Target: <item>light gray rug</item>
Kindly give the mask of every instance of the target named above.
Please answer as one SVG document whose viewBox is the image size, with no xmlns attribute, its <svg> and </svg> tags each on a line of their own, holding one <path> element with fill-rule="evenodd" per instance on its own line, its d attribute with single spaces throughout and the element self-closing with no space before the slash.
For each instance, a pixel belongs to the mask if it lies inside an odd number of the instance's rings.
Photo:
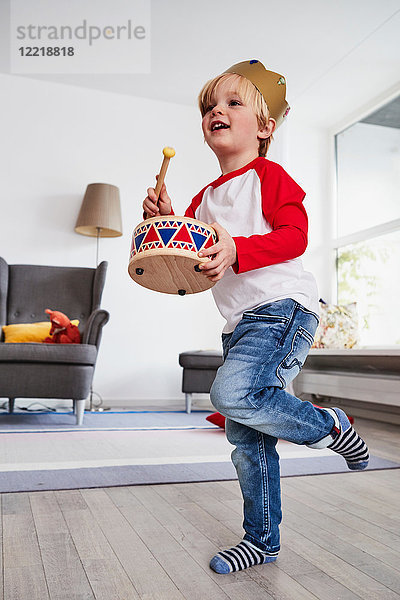
<svg viewBox="0 0 400 600">
<path fill-rule="evenodd" d="M 57 490 L 121 486 L 155 484 L 162 484 L 233 480 L 237 479 L 235 470 L 232 464 L 228 462 L 209 462 L 204 463 L 149 465 L 138 465 L 86 468 L 25 471 L 10 471 L 0 473 L 0 492 L 11 492 Z M 282 458 L 281 463 L 281 476 L 285 477 L 337 473 L 356 473 L 347 469 L 344 459 L 339 456 L 323 456 L 308 458 Z M 400 468 L 400 464 L 387 460 L 372 456 L 367 470 L 394 469 Z"/>
<path fill-rule="evenodd" d="M 227 480 L 236 479 L 236 472 L 230 460 L 231 446 L 222 430 L 206 421 L 207 411 L 194 411 L 190 414 L 180 411 L 118 411 L 99 413 L 85 413 L 84 427 L 76 427 L 73 414 L 69 412 L 31 414 L 22 411 L 11 415 L 0 414 L 0 440 L 4 451 L 0 456 L 0 492 L 12 492 L 121 486 Z M 283 477 L 345 472 L 350 473 L 343 458 L 328 451 L 318 451 L 280 441 L 277 446 L 281 459 L 281 472 Z M 369 469 L 387 469 L 400 468 L 399 464 L 372 456 Z"/>
</svg>

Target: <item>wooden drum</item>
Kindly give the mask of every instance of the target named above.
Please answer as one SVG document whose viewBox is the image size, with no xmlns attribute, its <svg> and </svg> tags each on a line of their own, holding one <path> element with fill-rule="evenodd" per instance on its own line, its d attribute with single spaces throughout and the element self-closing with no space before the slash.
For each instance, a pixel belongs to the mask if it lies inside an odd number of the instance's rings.
<svg viewBox="0 0 400 600">
<path fill-rule="evenodd" d="M 195 293 L 207 290 L 214 285 L 199 269 L 198 265 L 202 262 L 208 262 L 209 257 L 199 258 L 197 254 L 201 249 L 205 249 L 217 243 L 217 236 L 215 230 L 205 223 L 188 217 L 168 216 L 151 217 L 141 223 L 134 229 L 128 271 L 132 279 L 144 287 L 164 293 L 184 295 L 188 293 Z"/>
</svg>

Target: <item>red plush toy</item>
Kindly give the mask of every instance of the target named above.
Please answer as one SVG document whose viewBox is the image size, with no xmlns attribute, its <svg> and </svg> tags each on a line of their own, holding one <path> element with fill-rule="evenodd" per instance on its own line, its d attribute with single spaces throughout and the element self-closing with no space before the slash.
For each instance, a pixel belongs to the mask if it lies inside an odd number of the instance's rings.
<svg viewBox="0 0 400 600">
<path fill-rule="evenodd" d="M 68 343 L 80 343 L 81 339 L 79 330 L 77 326 L 73 324 L 65 314 L 59 311 L 53 311 L 47 308 L 45 312 L 50 315 L 51 326 L 50 333 L 50 337 L 45 338 L 44 343 L 59 343 L 63 344 Z"/>
</svg>

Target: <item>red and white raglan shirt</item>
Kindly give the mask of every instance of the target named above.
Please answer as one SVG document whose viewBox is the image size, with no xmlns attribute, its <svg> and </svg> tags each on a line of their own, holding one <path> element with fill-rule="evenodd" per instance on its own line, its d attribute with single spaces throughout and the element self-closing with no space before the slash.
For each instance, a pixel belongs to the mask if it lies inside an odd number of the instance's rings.
<svg viewBox="0 0 400 600">
<path fill-rule="evenodd" d="M 212 292 L 219 311 L 226 320 L 223 333 L 231 333 L 245 312 L 280 299 L 291 298 L 318 315 L 318 293 L 316 283 L 312 274 L 304 270 L 299 256 L 303 254 L 307 246 L 308 219 L 303 203 L 305 193 L 280 165 L 260 156 L 243 167 L 220 177 L 201 190 L 193 199 L 185 215 L 209 224 L 216 222 L 226 229 L 235 241 L 237 252 L 237 262 L 226 270 L 222 279 L 213 286 Z"/>
</svg>

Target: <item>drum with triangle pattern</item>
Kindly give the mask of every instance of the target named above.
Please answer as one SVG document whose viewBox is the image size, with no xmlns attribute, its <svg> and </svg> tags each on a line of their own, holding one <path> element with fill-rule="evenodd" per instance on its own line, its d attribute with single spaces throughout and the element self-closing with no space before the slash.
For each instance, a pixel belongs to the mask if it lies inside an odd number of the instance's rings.
<svg viewBox="0 0 400 600">
<path fill-rule="evenodd" d="M 198 257 L 198 252 L 213 245 L 217 242 L 217 236 L 215 230 L 205 223 L 188 217 L 167 216 L 148 218 L 135 228 L 133 235 L 128 271 L 133 280 L 147 288 L 164 293 L 184 295 L 188 293 L 196 293 L 211 288 L 214 284 L 199 270 L 198 265 L 211 259 Z"/>
</svg>

